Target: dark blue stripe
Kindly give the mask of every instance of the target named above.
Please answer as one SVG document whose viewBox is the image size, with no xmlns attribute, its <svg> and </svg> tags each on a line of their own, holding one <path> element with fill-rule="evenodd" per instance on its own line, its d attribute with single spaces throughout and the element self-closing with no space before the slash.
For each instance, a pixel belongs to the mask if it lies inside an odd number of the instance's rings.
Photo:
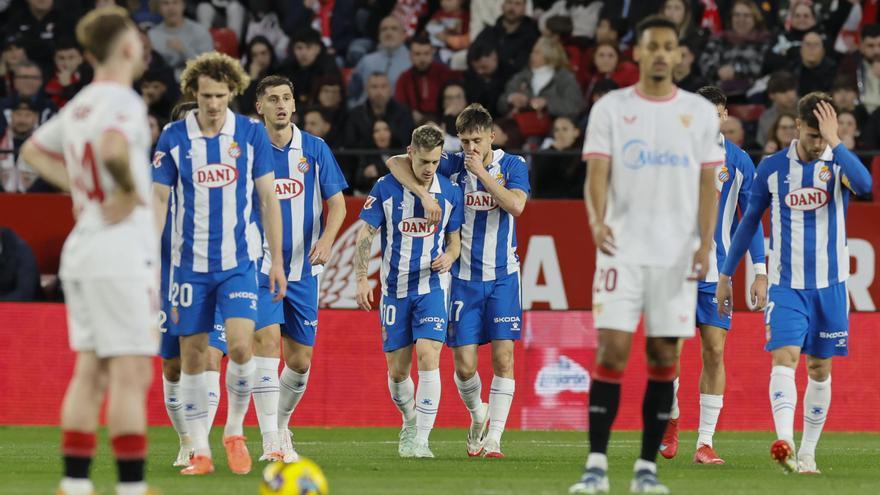
<svg viewBox="0 0 880 495">
<path fill-rule="evenodd" d="M 475 211 L 472 233 L 471 246 L 471 273 L 470 280 L 475 281 L 482 281 L 483 253 L 485 246 L 485 237 L 488 212 L 482 211 Z M 478 183 L 478 189 L 484 191 L 482 183 Z"/>
<path fill-rule="evenodd" d="M 249 260 L 246 228 L 251 219 L 244 219 L 244 212 L 247 202 L 254 199 L 247 194 L 248 178 L 248 144 L 252 143 L 252 133 L 248 132 L 254 124 L 248 119 L 235 114 L 236 123 L 233 141 L 239 146 L 240 154 L 236 161 L 236 167 L 238 171 L 238 178 L 236 187 L 236 225 L 234 236 L 236 247 L 235 257 L 238 263 Z M 251 181 L 255 180 L 252 167 L 256 164 L 252 162 L 251 175 Z M 228 153 L 228 150 L 220 150 L 221 153 Z"/>
<path fill-rule="evenodd" d="M 292 245 L 292 241 L 291 230 L 293 205 L 291 200 L 281 200 L 281 207 L 283 231 L 282 247 L 284 255 L 283 261 L 286 273 L 289 268 L 291 259 Z M 288 166 L 288 147 L 281 150 L 273 147 L 272 151 L 275 177 L 276 179 L 283 178 L 290 178 Z"/>
<path fill-rule="evenodd" d="M 223 188 L 209 188 L 209 201 L 208 205 L 209 213 L 208 267 L 209 271 L 214 272 L 222 271 L 221 252 L 221 244 L 223 233 L 222 214 L 225 207 L 223 204 Z M 206 139 L 206 143 L 207 165 L 221 163 L 220 158 L 220 150 L 219 135 L 212 138 Z"/>
<path fill-rule="evenodd" d="M 303 208 L 303 225 L 298 235 L 302 235 L 304 256 L 301 277 L 307 277 L 311 276 L 311 265 L 309 261 L 309 253 L 311 249 L 314 210 L 313 205 L 315 193 L 316 166 L 317 162 L 313 148 L 305 149 L 305 144 L 303 153 L 309 164 L 309 168 L 308 173 L 304 174 L 303 181 L 305 196 Z"/>
<path fill-rule="evenodd" d="M 181 261 L 181 267 L 187 270 L 192 270 L 194 259 L 193 253 L 194 217 L 194 190 L 192 161 L 186 156 L 191 152 L 192 146 L 186 135 L 185 127 L 180 131 L 179 156 L 180 161 L 179 166 L 180 180 L 182 184 L 184 199 L 184 205 L 177 204 L 177 215 L 183 215 L 183 237 Z"/>
<path fill-rule="evenodd" d="M 411 253 L 409 263 L 409 272 L 407 278 L 408 282 L 407 293 L 417 294 L 420 278 L 420 259 L 423 253 L 425 246 L 425 238 L 421 237 L 412 237 Z M 424 209 L 419 198 L 413 198 L 413 217 L 424 217 Z"/>
<path fill-rule="evenodd" d="M 826 251 L 828 258 L 828 265 L 827 276 L 829 284 L 832 284 L 839 280 L 838 273 L 836 243 L 837 232 L 836 217 L 836 210 L 838 206 L 835 200 L 836 187 L 843 187 L 842 185 L 836 186 L 836 176 L 832 176 L 828 183 L 830 186 L 828 189 L 829 194 L 828 213 L 828 243 Z"/>
<path fill-rule="evenodd" d="M 789 191 L 790 185 L 786 183 L 791 167 L 791 163 L 790 159 L 786 159 L 786 166 L 781 168 L 777 174 L 778 194 L 780 209 L 781 238 L 780 241 L 780 264 L 782 268 L 780 280 L 780 284 L 784 286 L 790 286 L 792 270 L 791 267 L 791 211 L 785 203 L 785 198 Z"/>
<path fill-rule="evenodd" d="M 401 219 L 402 210 L 397 207 L 401 202 L 403 193 L 402 187 L 394 183 L 393 192 L 389 195 L 392 202 L 390 210 L 391 212 L 390 218 L 385 212 L 386 218 L 386 222 L 383 228 L 383 256 L 387 249 L 391 249 L 390 263 L 387 280 L 387 291 L 389 296 L 396 297 L 397 285 L 398 265 L 400 261 L 400 249 L 402 236 L 398 229 L 398 225 Z M 391 246 L 386 246 L 386 229 L 391 229 L 392 235 L 392 242 Z M 382 208 L 384 212 L 384 203 L 372 206 Z M 385 189 L 392 189 L 390 186 Z"/>
<path fill-rule="evenodd" d="M 805 288 L 811 288 L 816 286 L 816 251 L 815 247 L 816 243 L 816 210 L 808 210 L 803 212 L 804 236 L 804 243 L 803 247 L 804 257 L 804 266 Z M 803 166 L 803 172 L 802 187 L 813 187 L 813 182 L 814 170 L 818 162 L 813 162 Z"/>
</svg>

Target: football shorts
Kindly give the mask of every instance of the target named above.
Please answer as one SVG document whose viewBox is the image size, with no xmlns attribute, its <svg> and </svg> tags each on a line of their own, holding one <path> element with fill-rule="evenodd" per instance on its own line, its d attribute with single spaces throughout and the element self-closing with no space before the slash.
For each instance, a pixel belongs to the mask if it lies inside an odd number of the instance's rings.
<svg viewBox="0 0 880 495">
<path fill-rule="evenodd" d="M 707 284 L 703 283 L 698 291 L 697 298 L 696 323 L 698 326 L 707 325 L 729 330 L 731 326 L 732 319 L 731 315 L 722 316 L 718 314 L 718 306 L 715 294 L 716 283 Z"/>
<path fill-rule="evenodd" d="M 452 278 L 449 325 L 447 336 L 447 345 L 453 347 L 476 344 L 480 345 L 497 340 L 520 340 L 522 332 L 522 310 L 519 272 L 500 279 L 489 281 L 469 281 L 456 278 Z"/>
<path fill-rule="evenodd" d="M 233 318 L 244 318 L 256 322 L 258 314 L 258 286 L 256 266 L 254 262 L 247 262 L 236 268 L 224 271 L 211 273 L 197 273 L 175 267 L 170 290 L 171 309 L 168 317 L 170 334 L 178 336 L 185 336 L 213 331 L 216 310 L 220 311 L 224 321 Z"/>
<path fill-rule="evenodd" d="M 274 296 L 269 289 L 269 280 L 267 275 L 262 274 L 258 276 L 260 282 L 259 293 L 257 329 L 261 329 L 273 324 L 279 324 L 282 334 L 303 345 L 314 347 L 318 323 L 318 302 L 319 288 L 317 276 L 303 278 L 298 281 L 288 282 L 286 295 L 283 300 L 276 302 L 272 300 Z"/>
<path fill-rule="evenodd" d="M 819 358 L 829 358 L 835 356 L 846 356 L 848 352 L 848 321 L 849 303 L 845 281 L 822 289 L 794 289 L 775 285 L 770 287 L 767 307 L 765 309 L 765 321 L 767 333 L 767 341 L 765 349 L 769 351 L 786 346 L 796 346 L 801 348 L 803 354 Z"/>
<path fill-rule="evenodd" d="M 446 291 L 433 291 L 423 295 L 413 295 L 402 298 L 382 296 L 380 306 L 380 316 L 383 348 L 383 352 L 390 352 L 411 345 L 419 339 L 427 339 L 441 342 L 445 341 L 447 330 L 447 320 Z"/>
</svg>

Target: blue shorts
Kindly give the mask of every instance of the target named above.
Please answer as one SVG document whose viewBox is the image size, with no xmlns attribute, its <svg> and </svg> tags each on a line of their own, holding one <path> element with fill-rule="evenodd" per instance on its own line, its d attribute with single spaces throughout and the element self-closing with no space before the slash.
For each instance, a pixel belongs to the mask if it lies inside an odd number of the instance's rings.
<svg viewBox="0 0 880 495">
<path fill-rule="evenodd" d="M 219 350 L 225 355 L 227 354 L 227 347 L 225 327 L 225 323 L 218 309 L 215 313 L 215 318 L 212 331 L 209 336 L 209 345 Z M 167 327 L 163 326 L 161 329 L 161 342 L 159 355 L 164 359 L 170 359 L 180 357 L 180 346 L 179 337 L 172 335 L 167 331 Z M 167 310 L 170 305 L 167 300 L 163 302 L 163 309 L 160 317 L 163 322 L 166 321 Z"/>
<path fill-rule="evenodd" d="M 848 298 L 845 281 L 822 289 L 793 289 L 774 285 L 770 287 L 768 304 L 765 310 L 765 321 L 769 336 L 765 349 L 769 351 L 786 346 L 796 346 L 801 348 L 803 354 L 819 358 L 829 358 L 833 356 L 846 356 L 848 352 Z"/>
<path fill-rule="evenodd" d="M 197 273 L 178 268 L 174 270 L 170 292 L 171 309 L 169 317 L 171 335 L 184 336 L 213 331 L 215 318 L 215 311 L 219 311 L 224 321 L 233 318 L 244 318 L 257 322 L 258 289 L 256 263 L 248 262 L 234 269 L 211 273 Z"/>
<path fill-rule="evenodd" d="M 316 276 L 304 278 L 299 281 L 288 282 L 286 296 L 282 301 L 273 302 L 273 295 L 269 289 L 269 280 L 267 275 L 260 273 L 258 277 L 260 285 L 259 294 L 257 329 L 261 329 L 273 324 L 279 324 L 282 334 L 303 345 L 314 347 L 318 323 L 318 280 Z"/>
<path fill-rule="evenodd" d="M 447 339 L 447 346 L 454 347 L 476 344 L 480 345 L 497 340 L 520 340 L 522 331 L 522 312 L 519 273 L 491 281 L 469 281 L 453 278 L 451 292 L 450 317 Z"/>
<path fill-rule="evenodd" d="M 696 323 L 698 326 L 707 325 L 729 330 L 731 326 L 732 316 L 719 316 L 718 312 L 717 301 L 715 294 L 715 283 L 707 284 L 701 283 L 698 293 L 696 313 Z"/>
<path fill-rule="evenodd" d="M 441 290 L 422 295 L 414 295 L 399 299 L 386 296 L 382 297 L 380 307 L 380 322 L 382 329 L 383 352 L 389 352 L 409 346 L 419 339 L 428 339 L 440 342 L 445 342 L 447 326 L 446 292 Z"/>
</svg>

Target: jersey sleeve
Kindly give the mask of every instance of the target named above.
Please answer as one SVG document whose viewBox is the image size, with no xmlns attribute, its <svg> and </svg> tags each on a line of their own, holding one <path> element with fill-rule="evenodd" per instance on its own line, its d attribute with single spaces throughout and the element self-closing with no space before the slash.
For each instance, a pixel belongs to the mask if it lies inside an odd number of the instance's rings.
<svg viewBox="0 0 880 495">
<path fill-rule="evenodd" d="M 129 143 L 133 143 L 145 138 L 149 131 L 147 109 L 142 99 L 133 94 L 122 98 L 118 98 L 113 112 L 104 122 L 103 132 L 116 132 L 122 135 Z"/>
<path fill-rule="evenodd" d="M 382 206 L 383 200 L 383 189 L 384 185 L 382 179 L 376 182 L 367 198 L 359 216 L 359 218 L 377 229 L 385 223 L 385 214 Z"/>
<path fill-rule="evenodd" d="M 464 157 L 463 153 L 451 153 L 443 152 L 441 155 L 441 161 L 437 173 L 448 178 L 455 174 L 464 171 Z"/>
<path fill-rule="evenodd" d="M 319 141 L 319 160 L 318 179 L 321 187 L 322 199 L 326 200 L 343 190 L 349 187 L 343 175 L 340 167 L 329 147 L 324 141 Z"/>
<path fill-rule="evenodd" d="M 742 187 L 740 189 L 737 204 L 741 212 L 744 213 L 749 201 L 752 186 L 755 181 L 755 168 L 748 154 L 738 148 L 735 155 L 736 167 L 741 173 L 743 177 Z M 764 263 L 766 259 L 764 245 L 764 236 L 763 225 L 759 223 L 749 246 L 748 251 L 753 264 Z"/>
<path fill-rule="evenodd" d="M 447 224 L 445 228 L 446 232 L 455 232 L 459 230 L 464 222 L 464 216 L 463 193 L 462 189 L 456 184 L 452 184 L 451 190 L 452 194 L 451 200 L 452 208 Z"/>
<path fill-rule="evenodd" d="M 254 151 L 253 172 L 254 179 L 257 179 L 270 173 L 274 173 L 274 159 L 272 154 L 272 150 L 268 135 L 263 125 L 251 123 L 253 130 L 252 139 L 252 143 Z"/>
<path fill-rule="evenodd" d="M 152 176 L 153 182 L 162 184 L 170 187 L 176 184 L 178 177 L 178 167 L 171 155 L 171 150 L 175 147 L 173 141 L 173 132 L 169 123 L 165 128 L 160 135 L 152 160 Z"/>
<path fill-rule="evenodd" d="M 56 159 L 63 160 L 63 143 L 62 122 L 61 122 L 60 114 L 55 116 L 37 128 L 34 132 L 30 140 L 39 150 Z"/>
<path fill-rule="evenodd" d="M 612 119 L 609 98 L 606 96 L 597 101 L 590 113 L 583 150 L 583 159 L 587 160 L 591 158 L 611 158 Z"/>
<path fill-rule="evenodd" d="M 530 187 L 528 169 L 524 159 L 520 156 L 515 156 L 512 161 L 512 165 L 508 171 L 507 184 L 507 189 L 516 189 L 521 190 L 528 195 L 530 194 Z"/>
<path fill-rule="evenodd" d="M 697 158 L 702 168 L 713 168 L 724 163 L 725 158 L 723 146 L 719 143 L 718 138 L 720 134 L 720 124 L 715 110 L 710 105 L 707 105 L 706 125 L 703 126 L 703 132 L 701 141 L 695 149 L 699 149 L 700 154 Z"/>
</svg>

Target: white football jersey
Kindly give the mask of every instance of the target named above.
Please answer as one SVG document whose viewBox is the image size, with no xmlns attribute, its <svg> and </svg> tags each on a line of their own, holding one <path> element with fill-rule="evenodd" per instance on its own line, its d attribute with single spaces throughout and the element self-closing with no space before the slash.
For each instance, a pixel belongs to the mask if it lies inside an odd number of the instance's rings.
<svg viewBox="0 0 880 495">
<path fill-rule="evenodd" d="M 61 256 L 60 277 L 70 279 L 97 278 L 124 278 L 156 275 L 158 268 L 159 242 L 152 210 L 150 155 L 151 139 L 146 107 L 141 97 L 131 88 L 112 82 L 95 82 L 84 88 L 53 118 L 36 130 L 31 141 L 45 152 L 64 160 L 68 172 L 74 209 L 76 213 L 76 225 L 66 241 Z M 102 216 L 101 205 L 116 189 L 114 180 L 98 157 L 101 137 L 108 131 L 121 133 L 128 141 L 131 172 L 135 190 L 143 201 L 128 218 L 116 225 L 106 225 Z"/>
<path fill-rule="evenodd" d="M 719 124 L 716 107 L 701 96 L 678 89 L 668 98 L 658 99 L 645 96 L 634 86 L 610 92 L 599 100 L 591 110 L 583 152 L 585 160 L 592 157 L 606 157 L 610 159 L 610 176 L 605 221 L 613 233 L 617 249 L 615 257 L 626 263 L 656 266 L 671 266 L 687 262 L 699 245 L 698 211 L 701 170 L 723 164 L 724 152 L 718 142 Z"/>
</svg>

